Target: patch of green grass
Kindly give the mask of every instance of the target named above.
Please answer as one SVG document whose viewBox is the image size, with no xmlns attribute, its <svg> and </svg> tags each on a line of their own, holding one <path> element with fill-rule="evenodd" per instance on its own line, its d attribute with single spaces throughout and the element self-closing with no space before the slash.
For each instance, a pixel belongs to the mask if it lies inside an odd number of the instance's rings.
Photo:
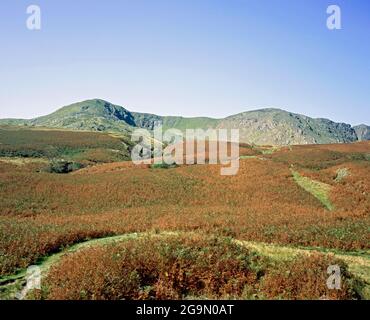
<svg viewBox="0 0 370 320">
<path fill-rule="evenodd" d="M 159 163 L 157 164 L 152 164 L 150 167 L 150 168 L 155 169 L 165 169 L 174 168 L 178 167 L 178 165 L 174 163 L 174 164 Z"/>
<path fill-rule="evenodd" d="M 329 195 L 329 194 L 331 187 L 330 185 L 314 180 L 308 178 L 300 175 L 298 172 L 291 169 L 292 174 L 295 181 L 295 182 L 305 190 L 310 193 L 315 197 L 330 211 L 334 209 L 334 207 L 330 200 Z"/>
<path fill-rule="evenodd" d="M 272 244 L 255 242 L 251 241 L 247 241 L 235 240 L 237 244 L 244 246 L 274 261 L 279 262 L 288 262 L 292 261 L 301 255 L 305 253 L 305 251 L 294 248 L 286 247 Z"/>
<path fill-rule="evenodd" d="M 241 156 L 238 158 L 243 159 L 254 159 L 259 157 L 255 156 L 249 156 L 245 155 L 247 156 Z"/>
<path fill-rule="evenodd" d="M 246 155 L 244 156 L 240 156 L 239 158 L 240 160 L 251 159 L 257 159 L 263 161 L 269 160 L 267 158 L 260 156 L 250 156 Z"/>
</svg>

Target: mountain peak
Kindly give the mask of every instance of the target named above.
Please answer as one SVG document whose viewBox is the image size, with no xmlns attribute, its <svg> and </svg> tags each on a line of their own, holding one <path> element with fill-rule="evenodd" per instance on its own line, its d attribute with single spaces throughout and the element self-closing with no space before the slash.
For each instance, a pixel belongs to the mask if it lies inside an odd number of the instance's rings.
<svg viewBox="0 0 370 320">
<path fill-rule="evenodd" d="M 63 128 L 82 130 L 121 132 L 128 132 L 136 128 L 143 128 L 151 130 L 160 124 L 165 128 L 175 128 L 180 130 L 193 129 L 225 128 L 230 129 L 240 129 L 240 142 L 264 145 L 281 145 L 350 142 L 369 138 L 369 126 L 358 126 L 356 130 L 348 124 L 334 122 L 327 119 L 316 119 L 312 118 L 273 107 L 244 112 L 221 119 L 215 119 L 203 117 L 196 117 L 190 118 L 170 116 L 160 116 L 153 114 L 131 112 L 121 106 L 97 98 L 82 101 L 63 107 L 48 115 L 30 120 L 5 120 L 0 122 L 4 124 L 13 124 Z"/>
<path fill-rule="evenodd" d="M 127 129 L 127 127 L 135 125 L 133 117 L 129 111 L 122 107 L 101 99 L 91 99 L 75 103 L 61 108 L 49 115 L 33 119 L 30 122 L 31 125 L 42 126 L 46 126 L 67 128 L 71 129 L 104 131 L 111 130 L 113 131 Z"/>
</svg>

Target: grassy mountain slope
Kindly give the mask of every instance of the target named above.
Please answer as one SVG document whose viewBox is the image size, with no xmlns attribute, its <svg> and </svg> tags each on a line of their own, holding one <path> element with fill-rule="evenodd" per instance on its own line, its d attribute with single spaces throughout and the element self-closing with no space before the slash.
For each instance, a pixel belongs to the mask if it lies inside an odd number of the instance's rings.
<svg viewBox="0 0 370 320">
<path fill-rule="evenodd" d="M 170 116 L 165 116 L 167 117 L 163 117 L 163 127 L 164 129 L 171 128 L 175 128 L 180 130 L 193 129 L 201 128 L 203 129 L 214 128 L 218 126 L 219 120 L 211 118 L 203 117 L 199 117 L 189 118 Z"/>
<path fill-rule="evenodd" d="M 29 125 L 50 127 L 65 128 L 81 130 L 106 131 L 113 131 L 126 132 L 129 128 L 129 127 L 134 125 L 133 119 L 131 113 L 122 107 L 114 105 L 108 102 L 97 99 L 80 102 L 67 106 L 66 106 L 49 115 L 33 119 L 28 121 Z"/>
<path fill-rule="evenodd" d="M 85 131 L 79 131 L 36 127 L 2 126 L 0 129 L 0 157 L 13 158 L 38 158 L 48 160 L 62 160 L 80 162 L 86 164 L 90 164 L 111 162 L 127 160 L 130 158 L 130 142 L 128 137 L 120 136 L 115 136 L 111 134 Z"/>
<path fill-rule="evenodd" d="M 135 128 L 145 128 L 151 130 L 162 123 L 164 129 L 173 128 L 184 130 L 190 128 L 225 128 L 229 129 L 233 128 L 240 129 L 240 136 L 241 142 L 265 145 L 279 145 L 352 142 L 358 140 L 355 130 L 348 124 L 338 123 L 325 119 L 314 119 L 309 117 L 288 112 L 283 110 L 271 108 L 245 112 L 222 119 L 215 119 L 204 117 L 187 118 L 175 116 L 160 116 L 152 114 L 131 112 L 124 108 L 99 99 L 94 99 L 77 103 L 64 107 L 49 115 L 29 120 L 13 119 L 0 120 L 0 124 L 25 125 L 64 128 L 78 130 L 117 132 L 127 135 Z"/>
<path fill-rule="evenodd" d="M 248 143 L 276 145 L 309 144 L 316 144 L 351 142 L 356 141 L 357 137 L 353 128 L 348 124 L 338 123 L 325 119 L 315 119 L 302 115 L 292 113 L 282 110 L 269 108 L 241 113 L 221 120 L 218 126 L 220 128 L 240 128 L 240 137 L 242 141 Z"/>
<path fill-rule="evenodd" d="M 14 119 L 9 118 L 5 119 L 0 119 L 0 125 L 11 126 L 20 126 L 27 125 L 29 121 L 30 120 L 20 119 Z"/>
<path fill-rule="evenodd" d="M 133 117 L 136 127 L 144 128 L 152 130 L 158 125 L 162 125 L 164 130 L 171 128 L 175 128 L 181 130 L 200 128 L 215 128 L 220 120 L 204 117 L 200 117 L 188 118 L 177 116 L 160 116 L 152 114 L 131 112 Z"/>
</svg>

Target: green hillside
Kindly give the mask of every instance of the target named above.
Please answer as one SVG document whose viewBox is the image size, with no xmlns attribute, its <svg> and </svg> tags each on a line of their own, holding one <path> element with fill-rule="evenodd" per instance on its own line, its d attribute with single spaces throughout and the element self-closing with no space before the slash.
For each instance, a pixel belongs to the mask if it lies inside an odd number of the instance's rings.
<svg viewBox="0 0 370 320">
<path fill-rule="evenodd" d="M 203 128 L 201 129 L 213 128 L 240 129 L 240 140 L 245 143 L 261 145 L 321 144 L 330 143 L 343 143 L 357 141 L 358 139 L 355 129 L 348 124 L 334 122 L 327 119 L 316 119 L 278 109 L 270 108 L 245 112 L 222 119 L 216 119 L 204 117 L 187 118 L 178 116 L 161 116 L 153 114 L 131 112 L 124 108 L 99 99 L 93 99 L 63 107 L 48 115 L 30 120 L 14 119 L 8 119 L 0 120 L 0 124 L 56 128 L 120 133 L 124 136 L 129 136 L 131 131 L 136 128 L 143 128 L 151 130 L 156 126 L 163 125 L 164 129 L 173 128 L 181 130 Z M 366 128 L 357 128 L 361 139 L 366 138 Z"/>
<path fill-rule="evenodd" d="M 130 149 L 131 143 L 128 137 L 120 136 L 116 136 L 106 133 L 43 128 L 41 127 L 25 127 L 3 126 L 0 129 L 0 157 L 15 158 L 38 158 L 47 161 L 64 161 L 77 162 L 86 165 L 91 164 L 113 162 L 127 160 L 130 158 Z"/>
<path fill-rule="evenodd" d="M 348 124 L 338 123 L 325 119 L 315 119 L 302 115 L 296 114 L 282 110 L 269 108 L 241 113 L 221 120 L 218 126 L 220 128 L 236 128 L 240 129 L 240 137 L 243 142 L 264 145 L 279 145 L 310 144 L 343 143 L 357 141 L 357 137 L 353 128 Z"/>
<path fill-rule="evenodd" d="M 28 125 L 51 127 L 74 129 L 81 130 L 106 131 L 119 132 L 127 132 L 132 125 L 134 124 L 131 113 L 124 108 L 99 99 L 92 100 L 89 100 L 63 107 L 51 114 L 41 117 L 29 120 Z"/>
</svg>

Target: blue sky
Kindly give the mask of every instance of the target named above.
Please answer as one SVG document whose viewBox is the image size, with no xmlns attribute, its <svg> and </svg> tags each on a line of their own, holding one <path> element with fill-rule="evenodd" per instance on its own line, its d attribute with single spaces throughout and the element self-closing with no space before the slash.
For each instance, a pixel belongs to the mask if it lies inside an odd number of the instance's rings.
<svg viewBox="0 0 370 320">
<path fill-rule="evenodd" d="M 101 98 L 124 106 L 129 110 L 169 115 L 221 117 L 257 108 L 276 107 L 315 117 L 322 117 L 353 124 L 370 123 L 370 2 L 366 0 L 118 0 L 62 0 L 0 0 L 0 118 L 10 117 L 29 118 L 49 113 L 64 105 L 91 98 Z M 26 7 L 32 4 L 40 5 L 42 13 L 42 30 L 32 32 L 26 28 Z M 326 27 L 326 8 L 331 4 L 340 5 L 342 12 L 342 30 L 329 31 Z"/>
</svg>

